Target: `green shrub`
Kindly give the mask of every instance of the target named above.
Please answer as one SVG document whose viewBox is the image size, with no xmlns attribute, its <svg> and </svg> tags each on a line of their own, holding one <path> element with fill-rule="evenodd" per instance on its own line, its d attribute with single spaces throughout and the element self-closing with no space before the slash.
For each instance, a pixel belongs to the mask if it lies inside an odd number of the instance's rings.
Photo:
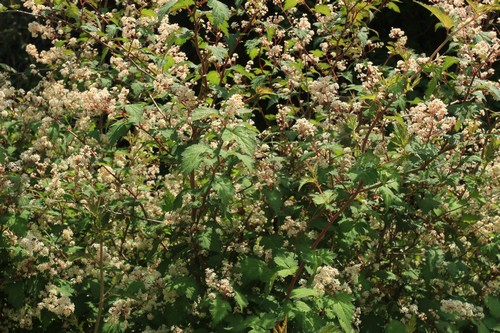
<svg viewBox="0 0 500 333">
<path fill-rule="evenodd" d="M 395 26 L 386 37 L 370 27 L 373 17 L 384 9 L 399 15 L 398 1 L 237 1 L 228 5 L 217 0 L 123 1 L 39 1 L 24 1 L 22 10 L 32 14 L 29 32 L 52 43 L 46 50 L 30 44 L 25 48 L 41 81 L 30 91 L 13 88 L 8 70 L 0 77 L 0 332 L 224 332 L 493 332 L 499 330 L 498 228 L 499 144 L 498 110 L 500 91 L 495 68 L 500 46 L 494 12 L 500 8 L 491 1 L 437 1 L 419 4 L 439 21 L 435 26 L 447 34 L 431 55 L 408 48 L 406 32 Z M 5 5 L 0 15 L 18 13 Z"/>
</svg>

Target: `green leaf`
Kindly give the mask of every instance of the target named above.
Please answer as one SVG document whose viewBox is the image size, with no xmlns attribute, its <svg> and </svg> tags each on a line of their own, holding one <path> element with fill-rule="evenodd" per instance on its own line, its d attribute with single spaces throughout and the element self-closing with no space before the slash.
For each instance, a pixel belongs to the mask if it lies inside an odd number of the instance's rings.
<svg viewBox="0 0 500 333">
<path fill-rule="evenodd" d="M 228 56 L 228 49 L 224 47 L 220 46 L 207 46 L 207 48 L 212 54 L 215 57 L 216 61 L 221 62 Z"/>
<path fill-rule="evenodd" d="M 312 288 L 297 288 L 292 291 L 290 298 L 295 299 L 307 297 L 314 297 L 318 296 L 318 291 Z"/>
<path fill-rule="evenodd" d="M 230 313 L 231 309 L 231 307 L 229 303 L 220 297 L 217 297 L 211 301 L 210 308 L 209 310 L 213 320 L 213 324 L 216 325 L 220 322 Z"/>
<path fill-rule="evenodd" d="M 67 296 L 69 297 L 73 295 L 75 291 L 69 282 L 62 280 L 60 280 L 59 283 L 60 284 L 57 288 L 57 289 L 62 295 Z"/>
<path fill-rule="evenodd" d="M 239 270 L 242 275 L 242 281 L 249 282 L 257 280 L 263 281 L 266 280 L 266 276 L 268 275 L 269 270 L 265 262 L 261 260 L 253 258 L 248 257 L 241 261 Z"/>
<path fill-rule="evenodd" d="M 295 257 L 295 254 L 291 253 L 286 254 L 288 255 L 281 254 L 275 257 L 274 261 L 278 267 L 285 268 L 297 267 L 297 261 Z"/>
<path fill-rule="evenodd" d="M 107 134 L 109 143 L 112 145 L 116 144 L 123 136 L 127 134 L 131 126 L 131 124 L 128 119 L 122 119 L 112 124 Z"/>
<path fill-rule="evenodd" d="M 489 93 L 495 101 L 500 101 L 500 90 L 493 82 L 485 80 L 476 80 L 479 84 L 478 88 L 482 88 L 488 90 Z"/>
<path fill-rule="evenodd" d="M 132 90 L 135 96 L 137 96 L 141 94 L 144 90 L 144 84 L 140 82 L 133 82 L 131 85 Z"/>
<path fill-rule="evenodd" d="M 230 180 L 226 177 L 221 177 L 216 179 L 212 185 L 212 187 L 216 192 L 224 207 L 227 207 L 234 196 L 235 194 L 235 189 Z"/>
<path fill-rule="evenodd" d="M 283 10 L 286 11 L 296 6 L 298 2 L 298 0 L 285 0 L 285 4 L 284 5 Z"/>
<path fill-rule="evenodd" d="M 430 212 L 435 208 L 439 206 L 440 202 L 440 201 L 434 198 L 431 193 L 425 193 L 424 197 L 420 200 L 418 201 L 418 205 L 424 214 L 426 214 Z"/>
<path fill-rule="evenodd" d="M 296 271 L 298 267 L 298 264 L 296 259 L 295 258 L 295 254 L 291 253 L 286 254 L 288 255 L 279 255 L 274 258 L 274 261 L 279 268 L 281 268 L 281 269 L 277 271 L 277 275 L 283 277 L 290 276 L 288 275 L 293 275 Z"/>
<path fill-rule="evenodd" d="M 314 11 L 318 13 L 322 14 L 328 17 L 331 17 L 332 15 L 330 7 L 327 5 L 319 4 L 314 7 Z"/>
<path fill-rule="evenodd" d="M 243 309 L 247 307 L 248 303 L 248 301 L 244 294 L 236 290 L 234 290 L 235 298 L 236 303 L 237 303 L 242 311 L 243 311 Z"/>
<path fill-rule="evenodd" d="M 400 204 L 401 204 L 401 200 L 397 197 L 391 189 L 385 186 L 383 186 L 378 189 L 380 193 L 386 207 L 390 207 L 393 203 Z"/>
<path fill-rule="evenodd" d="M 215 85 L 219 85 L 221 81 L 220 77 L 217 71 L 213 70 L 207 73 L 206 77 L 209 83 Z"/>
<path fill-rule="evenodd" d="M 385 331 L 387 333 L 406 333 L 407 331 L 406 326 L 401 322 L 397 320 L 393 320 L 386 326 Z"/>
<path fill-rule="evenodd" d="M 7 301 L 12 305 L 14 309 L 20 309 L 24 304 L 25 299 L 24 294 L 25 290 L 24 283 L 18 282 L 8 282 L 10 283 L 6 283 L 5 288 L 3 288 L 4 292 L 7 294 Z"/>
<path fill-rule="evenodd" d="M 269 204 L 269 205 L 276 215 L 282 215 L 281 206 L 282 206 L 282 202 L 281 193 L 277 189 L 270 191 L 264 191 L 264 193 L 266 197 Z"/>
<path fill-rule="evenodd" d="M 222 140 L 229 142 L 234 140 L 238 145 L 241 151 L 246 154 L 252 156 L 255 150 L 256 146 L 256 133 L 251 129 L 244 126 L 238 126 L 231 129 L 229 128 L 225 128 L 221 136 Z"/>
<path fill-rule="evenodd" d="M 375 169 L 370 167 L 366 167 L 359 163 L 356 163 L 351 169 L 349 173 L 350 177 L 353 178 L 354 181 L 358 182 L 361 180 L 366 185 L 371 185 L 377 182 L 378 178 L 378 171 Z"/>
<path fill-rule="evenodd" d="M 312 310 L 310 306 L 306 303 L 302 301 L 298 300 L 294 302 L 294 306 L 297 311 L 305 313 L 309 312 Z M 293 295 L 293 292 L 292 293 Z"/>
<path fill-rule="evenodd" d="M 170 9 L 175 5 L 177 1 L 175 0 L 171 0 L 162 5 L 158 11 L 158 21 L 161 22 L 165 16 L 169 13 Z"/>
<path fill-rule="evenodd" d="M 428 5 L 425 4 L 418 1 L 414 1 L 424 7 L 428 10 L 435 16 L 436 16 L 443 26 L 448 30 L 452 28 L 455 24 L 452 18 L 441 8 L 436 6 Z"/>
<path fill-rule="evenodd" d="M 444 71 L 453 65 L 460 62 L 460 61 L 458 58 L 450 56 L 446 56 L 442 64 L 439 69 L 442 71 Z"/>
<path fill-rule="evenodd" d="M 220 28 L 223 23 L 227 20 L 228 20 L 230 15 L 228 6 L 221 2 L 217 0 L 208 0 L 208 6 L 212 9 L 211 14 L 213 17 L 213 22 L 212 22 L 216 27 Z"/>
<path fill-rule="evenodd" d="M 143 113 L 144 107 L 140 104 L 132 104 L 130 105 L 126 105 L 125 108 L 126 111 L 129 116 L 129 122 L 132 124 L 136 125 L 140 123 L 143 119 Z"/>
<path fill-rule="evenodd" d="M 124 322 L 120 322 L 108 321 L 110 322 L 106 322 L 103 324 L 102 331 L 104 333 L 120 333 L 125 332 L 127 328 L 127 324 Z"/>
<path fill-rule="evenodd" d="M 181 171 L 186 175 L 198 167 L 201 163 L 203 159 L 203 155 L 208 153 L 211 155 L 212 151 L 213 152 L 211 148 L 204 144 L 199 143 L 190 146 L 186 148 L 182 154 Z"/>
<path fill-rule="evenodd" d="M 234 154 L 245 166 L 250 172 L 254 169 L 253 168 L 254 161 L 252 157 L 247 155 L 241 154 L 237 152 L 234 152 Z"/>
<path fill-rule="evenodd" d="M 486 296 L 484 299 L 484 303 L 489 310 L 492 316 L 500 320 L 500 298 L 497 296 L 489 295 L 491 296 Z"/>
<path fill-rule="evenodd" d="M 200 233 L 197 237 L 198 242 L 202 248 L 206 250 L 210 250 L 216 252 L 220 252 L 222 243 L 221 242 L 220 237 L 215 228 L 211 227 L 207 227 L 205 230 Z"/>
<path fill-rule="evenodd" d="M 144 17 L 156 17 L 156 15 L 154 11 L 155 10 L 144 8 L 142 9 L 141 10 L 141 16 Z"/>
<path fill-rule="evenodd" d="M 352 296 L 348 294 L 344 293 L 340 293 L 333 296 L 334 300 L 333 308 L 333 312 L 334 312 L 339 321 L 340 325 L 344 331 L 349 333 L 354 331 L 352 325 L 354 317 L 354 311 L 355 307 L 352 303 Z"/>
<path fill-rule="evenodd" d="M 252 60 L 260 53 L 260 49 L 258 48 L 253 48 L 248 50 L 248 54 L 251 60 Z"/>
<path fill-rule="evenodd" d="M 218 110 L 211 108 L 201 106 L 203 107 L 196 108 L 193 112 L 193 113 L 191 117 L 192 121 L 204 120 L 210 118 L 219 116 L 219 114 Z"/>
<path fill-rule="evenodd" d="M 333 203 L 334 201 L 337 196 L 337 194 L 332 190 L 326 190 L 321 193 L 316 194 L 312 194 L 311 197 L 313 198 L 313 202 L 317 205 L 325 205 L 325 207 L 329 209 L 334 209 L 331 205 L 332 201 Z"/>
<path fill-rule="evenodd" d="M 192 0 L 173 0 L 174 4 L 169 8 L 168 12 L 172 12 L 171 13 L 178 11 L 178 10 L 187 8 L 192 5 L 194 5 L 194 1 Z"/>
<path fill-rule="evenodd" d="M 387 7 L 397 13 L 400 13 L 400 9 L 398 5 L 397 4 L 393 2 L 389 2 L 387 5 Z"/>
</svg>

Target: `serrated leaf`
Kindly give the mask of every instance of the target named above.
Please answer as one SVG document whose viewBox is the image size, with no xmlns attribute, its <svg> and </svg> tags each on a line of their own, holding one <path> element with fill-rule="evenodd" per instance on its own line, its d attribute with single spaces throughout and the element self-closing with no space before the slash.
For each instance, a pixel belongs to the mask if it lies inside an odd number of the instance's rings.
<svg viewBox="0 0 500 333">
<path fill-rule="evenodd" d="M 228 128 L 225 128 L 221 136 L 222 140 L 229 142 L 235 140 L 242 152 L 248 155 L 252 156 L 255 150 L 256 144 L 256 133 L 249 128 L 242 126 L 238 126 L 232 129 Z"/>
<path fill-rule="evenodd" d="M 311 311 L 312 310 L 310 306 L 306 303 L 302 301 L 298 300 L 294 302 L 294 306 L 299 312 L 306 313 Z"/>
<path fill-rule="evenodd" d="M 386 207 L 390 207 L 393 203 L 399 203 L 401 202 L 391 189 L 385 186 L 383 186 L 378 189 L 378 190 L 381 195 L 383 200 Z"/>
<path fill-rule="evenodd" d="M 318 296 L 318 291 L 312 288 L 297 288 L 292 291 L 290 298 L 295 299 L 307 297 L 314 297 Z"/>
<path fill-rule="evenodd" d="M 215 57 L 216 61 L 221 62 L 228 56 L 228 52 L 227 48 L 220 46 L 207 46 L 207 48 L 212 54 Z"/>
<path fill-rule="evenodd" d="M 440 70 L 443 71 L 444 71 L 453 65 L 460 62 L 460 61 L 458 58 L 450 56 L 446 56 L 441 66 L 440 65 Z"/>
<path fill-rule="evenodd" d="M 281 194 L 277 189 L 270 191 L 264 191 L 264 193 L 269 204 L 269 205 L 272 209 L 276 215 L 281 215 L 281 209 L 282 203 Z"/>
<path fill-rule="evenodd" d="M 328 17 L 331 17 L 332 15 L 330 7 L 327 5 L 326 5 L 319 4 L 314 7 L 314 11 L 318 13 L 322 14 Z"/>
<path fill-rule="evenodd" d="M 478 88 L 483 88 L 487 90 L 491 96 L 495 101 L 500 101 L 500 89 L 498 89 L 496 85 L 493 82 L 485 80 L 477 80 L 477 81 L 480 85 L 479 84 Z"/>
<path fill-rule="evenodd" d="M 234 197 L 235 193 L 235 189 L 231 181 L 227 178 L 217 178 L 212 185 L 212 187 L 216 192 L 224 207 L 227 207 L 232 198 Z"/>
<path fill-rule="evenodd" d="M 125 108 L 126 111 L 129 116 L 129 122 L 132 124 L 136 125 L 140 123 L 143 119 L 143 113 L 144 107 L 140 104 L 132 104 L 130 105 L 126 105 Z"/>
<path fill-rule="evenodd" d="M 387 5 L 387 7 L 397 13 L 400 13 L 400 9 L 398 5 L 397 4 L 393 2 L 389 2 Z"/>
<path fill-rule="evenodd" d="M 125 332 L 127 328 L 127 324 L 125 322 L 121 322 L 109 321 L 111 322 L 106 322 L 103 324 L 102 331 L 104 333 L 120 333 Z"/>
<path fill-rule="evenodd" d="M 127 134 L 131 126 L 131 123 L 127 120 L 129 119 L 122 119 L 112 124 L 107 134 L 108 140 L 111 146 L 112 145 L 113 145 L 119 141 L 123 136 Z"/>
<path fill-rule="evenodd" d="M 431 211 L 435 208 L 439 206 L 440 202 L 440 201 L 433 197 L 431 193 L 425 193 L 424 197 L 417 202 L 417 203 L 419 207 L 423 212 L 425 214 L 429 213 Z"/>
<path fill-rule="evenodd" d="M 268 87 L 263 87 L 259 86 L 255 88 L 257 94 L 262 95 L 275 95 L 275 93 L 272 89 Z"/>
<path fill-rule="evenodd" d="M 245 166 L 250 172 L 253 170 L 253 166 L 254 162 L 253 158 L 247 155 L 235 152 L 234 155 L 238 157 L 238 158 Z"/>
<path fill-rule="evenodd" d="M 221 2 L 217 0 L 208 0 L 208 6 L 212 9 L 211 13 L 213 17 L 213 22 L 212 22 L 216 27 L 220 28 L 221 25 L 227 20 L 228 20 L 230 15 L 228 6 Z"/>
<path fill-rule="evenodd" d="M 18 282 L 10 282 L 5 285 L 4 291 L 7 295 L 7 301 L 12 305 L 14 309 L 20 309 L 23 305 L 25 300 L 24 293 L 25 289 L 24 287 L 24 283 Z"/>
<path fill-rule="evenodd" d="M 298 0 L 285 0 L 285 3 L 283 7 L 283 10 L 286 11 L 296 6 L 298 2 Z"/>
<path fill-rule="evenodd" d="M 210 250 L 216 252 L 220 252 L 221 242 L 220 237 L 217 233 L 215 229 L 212 227 L 207 227 L 205 230 L 198 235 L 197 240 L 199 244 L 202 248 L 206 250 Z"/>
<path fill-rule="evenodd" d="M 334 300 L 333 311 L 335 315 L 339 321 L 340 325 L 345 332 L 349 333 L 354 331 L 352 325 L 354 318 L 354 306 L 352 303 L 352 296 L 344 293 L 340 293 L 333 296 Z"/>
<path fill-rule="evenodd" d="M 248 50 L 248 54 L 251 60 L 252 60 L 260 53 L 260 49 L 258 48 L 253 48 Z"/>
<path fill-rule="evenodd" d="M 441 8 L 436 6 L 428 5 L 425 4 L 418 1 L 414 1 L 419 4 L 431 12 L 441 23 L 447 30 L 451 29 L 455 24 L 452 18 Z"/>
<path fill-rule="evenodd" d="M 211 108 L 202 106 L 195 109 L 191 117 L 192 121 L 197 121 L 219 116 L 219 114 L 218 110 Z"/>
<path fill-rule="evenodd" d="M 134 94 L 134 95 L 138 95 L 142 92 L 144 91 L 144 84 L 140 82 L 133 82 L 131 85 L 132 90 Z"/>
<path fill-rule="evenodd" d="M 106 26 L 106 35 L 111 38 L 113 38 L 119 29 L 116 25 L 112 24 Z"/>
<path fill-rule="evenodd" d="M 207 81 L 211 84 L 215 85 L 219 85 L 221 81 L 219 74 L 214 70 L 210 71 L 206 74 Z"/>
<path fill-rule="evenodd" d="M 401 322 L 397 320 L 392 320 L 385 328 L 385 333 L 406 333 L 407 331 L 406 326 Z"/>
<path fill-rule="evenodd" d="M 216 325 L 220 322 L 230 313 L 231 309 L 231 308 L 230 304 L 226 301 L 219 297 L 217 297 L 211 301 L 210 308 L 209 310 L 212 317 L 213 323 L 215 325 Z"/>
<path fill-rule="evenodd" d="M 297 259 L 296 261 L 295 256 L 292 252 L 287 255 L 279 255 L 274 258 L 274 261 L 278 267 L 285 268 L 290 268 L 297 267 Z"/>
<path fill-rule="evenodd" d="M 330 206 L 330 204 L 334 201 L 336 197 L 336 193 L 332 190 L 326 190 L 321 193 L 316 194 L 312 194 L 311 197 L 313 198 L 313 202 L 317 205 L 321 205 Z"/>
<path fill-rule="evenodd" d="M 211 154 L 213 152 L 211 148 L 204 144 L 198 143 L 200 144 L 195 144 L 190 146 L 186 148 L 182 154 L 181 171 L 186 175 L 188 174 L 199 166 L 203 159 L 203 154 Z"/>
<path fill-rule="evenodd" d="M 144 17 L 156 17 L 156 15 L 154 11 L 155 10 L 144 8 L 142 9 L 141 10 L 141 16 Z"/>
<path fill-rule="evenodd" d="M 181 9 L 187 8 L 195 3 L 194 2 L 193 0 L 176 0 L 178 1 L 173 1 L 174 3 L 169 9 L 170 12 L 175 12 Z"/>
<path fill-rule="evenodd" d="M 61 281 L 60 284 L 61 285 L 57 287 L 57 289 L 62 295 L 70 297 L 71 296 L 74 294 L 74 288 L 68 283 L 70 282 Z"/>
<path fill-rule="evenodd" d="M 234 297 L 236 302 L 239 306 L 242 311 L 248 305 L 248 301 L 244 295 L 245 294 L 243 294 L 236 290 L 234 290 L 235 297 Z"/>
<path fill-rule="evenodd" d="M 486 296 L 484 299 L 484 303 L 489 310 L 492 316 L 500 320 L 500 298 L 497 296 L 489 295 L 491 296 Z"/>
<path fill-rule="evenodd" d="M 171 8 L 175 5 L 177 1 L 175 0 L 170 0 L 163 4 L 158 11 L 158 21 L 161 22 L 165 16 L 169 13 L 170 9 Z"/>
<path fill-rule="evenodd" d="M 277 276 L 284 277 L 292 275 L 295 273 L 298 267 L 298 264 L 293 253 L 289 253 L 288 255 L 278 255 L 278 256 L 274 258 L 274 261 L 279 268 L 282 268 L 276 272 Z"/>
</svg>

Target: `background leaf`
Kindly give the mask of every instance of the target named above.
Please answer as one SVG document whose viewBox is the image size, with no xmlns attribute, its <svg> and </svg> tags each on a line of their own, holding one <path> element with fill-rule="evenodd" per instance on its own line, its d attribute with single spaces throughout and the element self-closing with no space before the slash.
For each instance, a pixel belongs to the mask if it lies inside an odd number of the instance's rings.
<svg viewBox="0 0 500 333">
<path fill-rule="evenodd" d="M 182 154 L 182 159 L 181 168 L 182 172 L 186 175 L 198 167 L 202 161 L 204 154 L 208 153 L 212 153 L 212 149 L 206 145 L 199 143 L 201 144 L 195 144 L 190 146 L 186 148 Z"/>
</svg>

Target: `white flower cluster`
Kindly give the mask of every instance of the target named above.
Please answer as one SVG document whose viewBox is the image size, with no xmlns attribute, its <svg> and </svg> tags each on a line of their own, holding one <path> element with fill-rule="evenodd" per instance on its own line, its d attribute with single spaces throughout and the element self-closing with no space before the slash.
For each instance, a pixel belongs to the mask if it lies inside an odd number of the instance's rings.
<svg viewBox="0 0 500 333">
<path fill-rule="evenodd" d="M 317 273 L 314 277 L 312 285 L 313 288 L 318 291 L 319 294 L 324 294 L 325 292 L 329 294 L 333 294 L 341 292 L 349 292 L 351 291 L 349 287 L 346 283 L 343 283 L 337 278 L 340 274 L 338 270 L 330 266 L 322 266 L 317 269 Z"/>
<path fill-rule="evenodd" d="M 226 105 L 225 106 L 221 111 L 221 115 L 226 117 L 229 119 L 234 118 L 234 116 L 239 114 L 244 107 L 245 105 L 243 101 L 243 96 L 239 94 L 234 94 L 226 101 Z"/>
<path fill-rule="evenodd" d="M 285 220 L 281 227 L 281 231 L 287 234 L 288 237 L 294 237 L 298 236 L 301 232 L 305 231 L 307 227 L 307 221 L 301 220 L 303 219 L 295 220 L 290 216 L 286 216 Z"/>
<path fill-rule="evenodd" d="M 43 298 L 42 302 L 38 303 L 38 309 L 45 309 L 59 316 L 63 316 L 68 317 L 75 311 L 75 307 L 70 298 L 66 295 L 61 294 L 57 287 L 51 284 L 46 285 L 46 292 L 41 293 L 47 296 Z"/>
<path fill-rule="evenodd" d="M 463 302 L 458 300 L 453 300 L 441 300 L 441 310 L 445 312 L 454 314 L 458 316 L 462 319 L 480 319 L 484 318 L 483 308 L 477 307 L 467 302 Z"/>
<path fill-rule="evenodd" d="M 15 104 L 15 96 L 16 92 L 15 89 L 8 80 L 4 81 L 5 76 L 0 74 L 0 82 L 2 82 L 2 85 L 0 87 L 0 113 L 2 117 L 6 117 L 9 115 L 8 114 L 7 110 L 12 108 Z"/>
<path fill-rule="evenodd" d="M 247 1 L 245 4 L 245 9 L 250 17 L 254 16 L 258 18 L 263 16 L 267 13 L 268 9 L 267 5 L 265 0 L 256 0 L 252 1 Z"/>
<path fill-rule="evenodd" d="M 215 273 L 213 269 L 209 268 L 208 267 L 205 271 L 205 275 L 206 275 L 205 281 L 208 287 L 216 290 L 226 297 L 233 298 L 234 296 L 234 291 L 229 279 L 225 278 L 219 280 L 216 273 Z"/>
<path fill-rule="evenodd" d="M 299 118 L 296 122 L 292 127 L 292 131 L 293 130 L 298 132 L 298 138 L 300 139 L 304 139 L 312 137 L 316 132 L 316 127 L 308 120 L 304 118 Z"/>
<path fill-rule="evenodd" d="M 39 255 L 47 256 L 49 254 L 49 250 L 44 243 L 40 240 L 38 235 L 35 235 L 32 231 L 28 231 L 27 235 L 24 237 L 19 241 L 19 245 L 26 251 L 27 251 L 28 256 L 32 257 L 36 252 Z"/>
<path fill-rule="evenodd" d="M 401 48 L 404 47 L 407 41 L 407 36 L 405 36 L 405 32 L 399 28 L 396 28 L 392 27 L 388 37 L 392 38 L 397 39 L 396 46 L 401 47 Z"/>
<path fill-rule="evenodd" d="M 318 79 L 311 83 L 309 87 L 309 90 L 312 96 L 312 99 L 319 104 L 327 104 L 332 102 L 338 99 L 338 92 L 339 86 L 337 82 L 335 82 L 331 76 L 326 76 Z"/>
<path fill-rule="evenodd" d="M 356 75 L 358 79 L 362 81 L 363 88 L 370 90 L 376 86 L 380 81 L 383 76 L 378 67 L 369 61 L 365 63 L 367 64 L 359 63 L 355 65 L 354 69 L 358 74 Z"/>
<path fill-rule="evenodd" d="M 424 103 L 420 103 L 409 110 L 408 132 L 409 134 L 421 139 L 425 142 L 429 142 L 440 137 L 450 131 L 454 126 L 456 121 L 456 117 L 447 117 L 448 112 L 446 105 L 439 99 L 433 99 L 428 105 Z"/>
<path fill-rule="evenodd" d="M 130 316 L 132 308 L 132 304 L 133 300 L 129 298 L 126 299 L 119 299 L 115 301 L 114 301 L 112 305 L 108 311 L 110 315 L 107 319 L 112 322 L 117 322 L 121 319 L 119 318 L 124 318 L 126 321 Z"/>
</svg>

